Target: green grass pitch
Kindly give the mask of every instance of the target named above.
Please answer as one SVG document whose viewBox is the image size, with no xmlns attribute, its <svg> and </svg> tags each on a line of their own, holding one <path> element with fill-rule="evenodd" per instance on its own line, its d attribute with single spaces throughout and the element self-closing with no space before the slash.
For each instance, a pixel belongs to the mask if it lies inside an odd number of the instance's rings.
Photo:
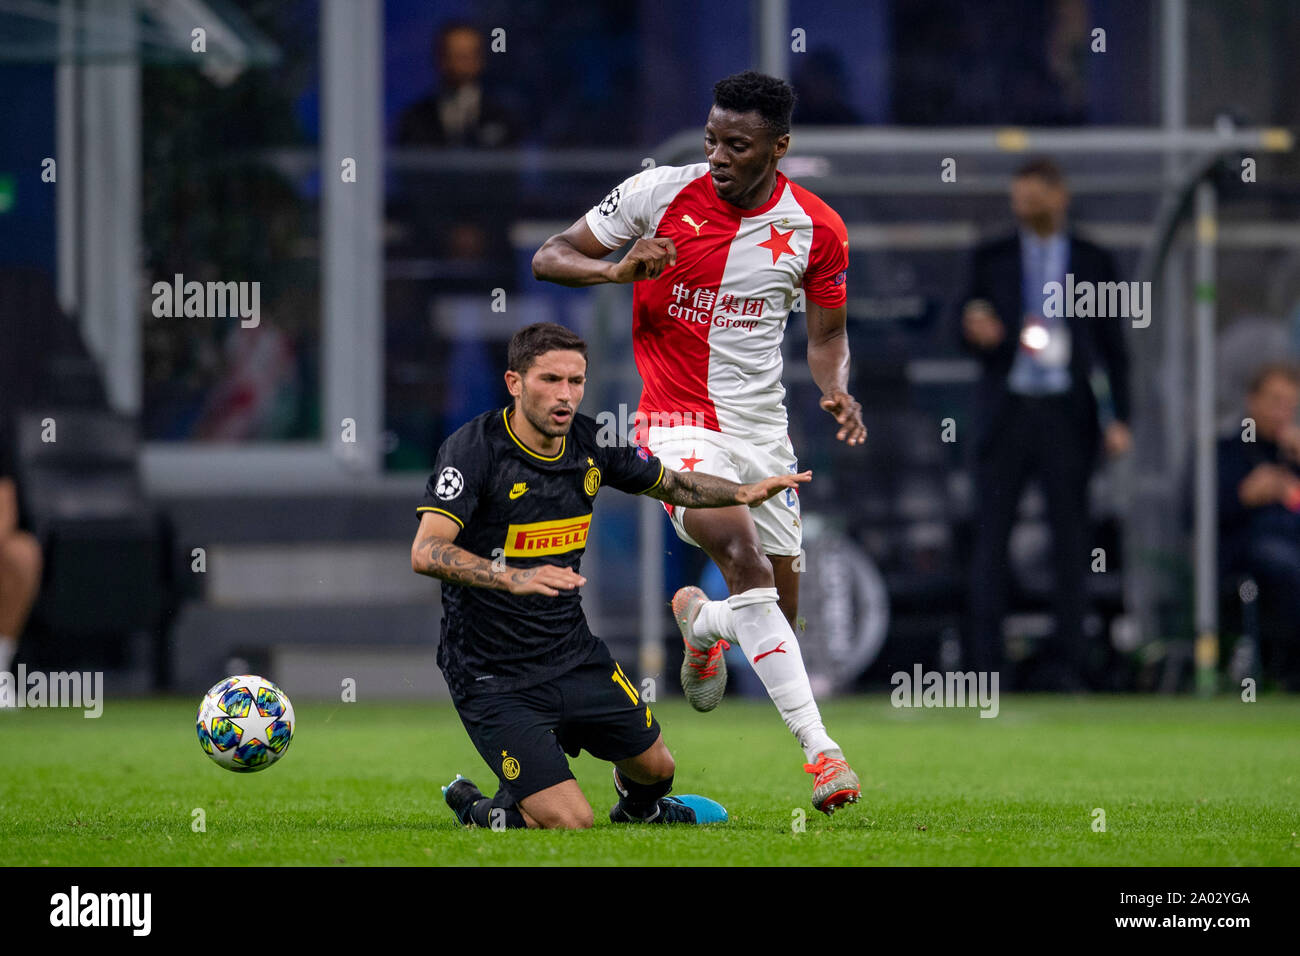
<svg viewBox="0 0 1300 956">
<path fill-rule="evenodd" d="M 496 787 L 448 704 L 302 703 L 295 739 L 282 762 L 258 774 L 238 775 L 220 769 L 201 752 L 192 727 L 197 700 L 108 701 L 101 719 L 84 719 L 80 711 L 34 710 L 0 713 L 0 865 L 675 865 L 1297 865 L 1300 861 L 1300 699 L 1268 695 L 1251 704 L 1229 699 L 1003 697 L 997 719 L 980 719 L 976 710 L 894 710 L 884 695 L 826 703 L 825 719 L 863 779 L 863 802 L 828 819 L 809 807 L 811 777 L 801 771 L 802 757 L 769 702 L 728 700 L 713 714 L 697 715 L 678 699 L 654 705 L 678 764 L 676 790 L 711 795 L 729 807 L 731 821 L 711 827 L 615 827 L 607 823 L 613 792 L 608 766 L 584 755 L 573 766 L 597 816 L 590 832 L 496 832 L 461 829 L 441 800 L 439 787 L 459 771 L 488 789 Z M 196 807 L 205 812 L 206 833 L 192 829 Z M 1097 807 L 1105 812 L 1105 832 L 1094 830 Z"/>
</svg>

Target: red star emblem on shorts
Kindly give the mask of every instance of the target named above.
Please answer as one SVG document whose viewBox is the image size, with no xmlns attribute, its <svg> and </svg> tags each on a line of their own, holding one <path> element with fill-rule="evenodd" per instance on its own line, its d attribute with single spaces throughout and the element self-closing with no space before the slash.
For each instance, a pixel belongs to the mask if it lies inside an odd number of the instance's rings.
<svg viewBox="0 0 1300 956">
<path fill-rule="evenodd" d="M 685 457 L 681 458 L 683 470 L 690 471 L 694 471 L 694 466 L 702 460 L 702 458 L 694 457 L 694 452 L 692 451 L 692 457 Z"/>
<path fill-rule="evenodd" d="M 785 233 L 779 232 L 774 224 L 770 224 L 771 234 L 769 240 L 758 243 L 759 246 L 767 248 L 772 252 L 773 264 L 777 262 L 781 254 L 795 255 L 789 244 L 789 239 L 794 233 L 793 229 Z"/>
</svg>

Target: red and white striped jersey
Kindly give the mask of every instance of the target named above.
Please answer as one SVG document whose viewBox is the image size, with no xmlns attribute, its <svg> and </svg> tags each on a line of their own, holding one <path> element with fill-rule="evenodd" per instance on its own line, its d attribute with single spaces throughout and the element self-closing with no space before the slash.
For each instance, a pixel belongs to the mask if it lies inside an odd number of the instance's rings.
<svg viewBox="0 0 1300 956">
<path fill-rule="evenodd" d="M 644 385 L 637 420 L 651 424 L 681 421 L 757 442 L 773 440 L 786 434 L 781 344 L 787 317 L 801 286 L 807 300 L 829 308 L 845 305 L 848 240 L 842 219 L 824 201 L 778 172 L 773 196 L 761 206 L 747 211 L 718 198 L 706 163 L 680 167 L 655 167 L 626 179 L 586 214 L 586 223 L 599 241 L 612 249 L 638 237 L 670 237 L 677 250 L 677 263 L 655 279 L 634 283 L 634 357 Z"/>
</svg>

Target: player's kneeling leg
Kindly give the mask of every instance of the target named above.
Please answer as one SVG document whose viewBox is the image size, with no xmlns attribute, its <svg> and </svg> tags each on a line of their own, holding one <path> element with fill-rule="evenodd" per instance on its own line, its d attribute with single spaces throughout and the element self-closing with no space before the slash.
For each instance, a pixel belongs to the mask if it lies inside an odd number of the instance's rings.
<svg viewBox="0 0 1300 956">
<path fill-rule="evenodd" d="M 575 780 L 569 779 L 537 792 L 519 801 L 519 807 L 525 816 L 536 822 L 537 826 L 544 829 L 588 829 L 594 824 L 594 813 Z"/>
<path fill-rule="evenodd" d="M 618 762 L 614 768 L 614 784 L 620 800 L 611 811 L 611 821 L 616 822 L 646 821 L 660 816 L 659 801 L 670 793 L 675 769 L 675 763 L 662 739 L 662 734 L 651 747 L 638 756 Z"/>
<path fill-rule="evenodd" d="M 498 830 L 528 827 L 528 823 L 515 801 L 504 789 L 499 789 L 491 799 L 484 798 L 475 802 L 469 811 L 469 817 L 476 826 Z"/>
<path fill-rule="evenodd" d="M 727 819 L 726 810 L 718 803 L 702 796 L 690 794 L 677 797 L 668 796 L 672 786 L 676 766 L 661 736 L 650 748 L 639 756 L 617 762 L 614 768 L 614 784 L 620 800 L 610 811 L 610 820 L 615 823 L 641 822 L 646 823 L 705 823 L 722 822 Z"/>
</svg>

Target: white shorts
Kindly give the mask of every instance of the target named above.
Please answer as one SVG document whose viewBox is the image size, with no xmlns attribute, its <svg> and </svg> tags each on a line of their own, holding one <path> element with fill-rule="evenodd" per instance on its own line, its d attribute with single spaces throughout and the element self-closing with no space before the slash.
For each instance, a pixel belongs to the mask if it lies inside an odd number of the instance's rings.
<svg viewBox="0 0 1300 956">
<path fill-rule="evenodd" d="M 698 471 L 746 484 L 774 475 L 798 472 L 797 460 L 788 436 L 763 444 L 756 444 L 716 431 L 690 426 L 648 428 L 647 448 L 668 468 L 679 471 Z M 798 492 L 788 488 L 750 511 L 764 552 L 770 555 L 796 556 L 801 552 L 802 538 Z M 682 521 L 684 509 L 664 503 L 679 539 L 699 548 L 685 530 Z"/>
</svg>

